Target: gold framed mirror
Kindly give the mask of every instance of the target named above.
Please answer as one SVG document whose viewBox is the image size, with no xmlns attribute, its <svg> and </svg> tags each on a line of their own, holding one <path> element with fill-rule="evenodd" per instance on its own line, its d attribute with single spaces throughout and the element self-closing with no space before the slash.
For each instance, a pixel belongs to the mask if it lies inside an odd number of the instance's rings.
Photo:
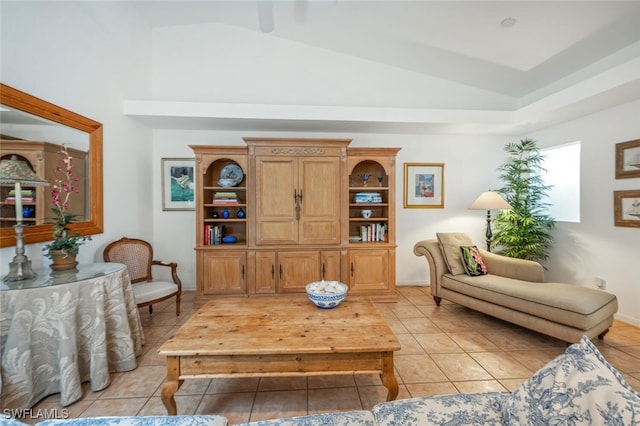
<svg viewBox="0 0 640 426">
<path fill-rule="evenodd" d="M 0 84 L 0 108 L 4 111 L 15 111 L 20 112 L 35 119 L 39 118 L 55 126 L 56 134 L 72 131 L 83 134 L 83 138 L 87 141 L 84 162 L 84 199 L 85 207 L 83 220 L 78 220 L 69 227 L 85 235 L 95 235 L 103 232 L 103 129 L 100 123 L 1 83 Z M 24 244 L 52 241 L 52 225 L 43 220 L 24 227 Z M 16 245 L 14 227 L 0 227 L 0 247 L 8 247 Z M 5 129 L 11 127 L 2 123 L 1 135 L 5 136 Z M 19 136 L 14 140 L 21 141 Z M 34 154 L 41 158 L 39 153 Z M 45 187 L 46 194 L 49 189 Z"/>
</svg>

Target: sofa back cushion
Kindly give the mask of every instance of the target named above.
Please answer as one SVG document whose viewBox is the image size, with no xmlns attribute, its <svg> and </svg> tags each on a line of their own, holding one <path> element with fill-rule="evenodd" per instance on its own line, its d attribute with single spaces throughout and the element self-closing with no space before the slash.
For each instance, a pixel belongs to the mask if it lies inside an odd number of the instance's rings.
<svg viewBox="0 0 640 426">
<path fill-rule="evenodd" d="M 542 368 L 504 400 L 502 406 L 504 423 L 510 425 L 533 424 L 564 424 L 583 425 L 638 424 L 640 417 L 640 394 L 633 390 L 614 367 L 609 364 L 586 336 L 579 342 L 569 347 L 564 354 L 558 357 Z"/>
<path fill-rule="evenodd" d="M 471 239 L 466 233 L 437 233 L 437 238 L 440 244 L 441 249 L 447 265 L 449 272 L 454 275 L 466 274 L 462 260 L 460 248 L 462 246 L 470 246 L 474 244 Z"/>
</svg>

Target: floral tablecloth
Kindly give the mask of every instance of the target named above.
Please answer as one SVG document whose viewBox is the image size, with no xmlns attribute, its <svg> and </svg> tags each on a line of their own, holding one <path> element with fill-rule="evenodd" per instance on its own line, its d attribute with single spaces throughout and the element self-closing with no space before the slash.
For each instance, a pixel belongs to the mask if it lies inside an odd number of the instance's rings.
<svg viewBox="0 0 640 426">
<path fill-rule="evenodd" d="M 66 406 L 82 397 L 81 383 L 89 381 L 92 392 L 102 390 L 109 385 L 110 371 L 121 372 L 136 369 L 136 356 L 141 354 L 144 343 L 144 335 L 126 267 L 120 264 L 105 263 L 91 265 L 77 274 L 78 280 L 66 278 L 59 284 L 50 279 L 44 286 L 33 288 L 23 288 L 0 291 L 0 353 L 1 357 L 0 408 L 30 408 L 41 399 L 51 394 L 60 393 L 60 404 Z"/>
</svg>

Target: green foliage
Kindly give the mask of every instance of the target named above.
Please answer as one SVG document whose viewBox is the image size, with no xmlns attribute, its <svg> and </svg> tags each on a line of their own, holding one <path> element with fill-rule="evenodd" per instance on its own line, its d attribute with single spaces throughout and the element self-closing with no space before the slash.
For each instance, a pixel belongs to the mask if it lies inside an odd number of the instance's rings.
<svg viewBox="0 0 640 426">
<path fill-rule="evenodd" d="M 513 208 L 497 214 L 493 222 L 494 226 L 492 246 L 500 249 L 499 253 L 509 257 L 540 261 L 548 259 L 548 254 L 553 242 L 551 234 L 555 227 L 555 219 L 544 213 L 549 204 L 544 201 L 548 194 L 550 187 L 543 183 L 541 173 L 547 171 L 541 166 L 544 156 L 540 153 L 535 141 L 530 139 L 525 139 L 517 143 L 510 143 L 505 146 L 505 150 L 510 156 L 504 164 L 498 168 L 501 180 L 506 184 L 498 191 Z"/>
<path fill-rule="evenodd" d="M 55 221 L 53 225 L 53 234 L 54 240 L 44 246 L 43 250 L 46 257 L 52 258 L 51 251 L 59 250 L 63 250 L 69 254 L 74 256 L 78 254 L 80 245 L 84 244 L 86 241 L 91 240 L 91 236 L 84 236 L 79 233 L 72 233 L 70 228 L 66 225 L 74 221 L 77 215 L 66 212 L 56 208 L 51 209 L 55 215 Z"/>
</svg>

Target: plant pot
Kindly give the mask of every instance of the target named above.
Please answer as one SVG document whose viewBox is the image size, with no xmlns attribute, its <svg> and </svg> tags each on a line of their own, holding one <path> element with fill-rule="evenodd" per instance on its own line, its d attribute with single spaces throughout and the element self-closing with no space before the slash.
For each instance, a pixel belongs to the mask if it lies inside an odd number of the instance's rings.
<svg viewBox="0 0 640 426">
<path fill-rule="evenodd" d="M 69 254 L 64 250 L 51 250 L 49 253 L 52 260 L 52 264 L 50 266 L 52 270 L 57 271 L 71 270 L 75 269 L 78 263 L 76 260 L 76 255 Z"/>
</svg>

